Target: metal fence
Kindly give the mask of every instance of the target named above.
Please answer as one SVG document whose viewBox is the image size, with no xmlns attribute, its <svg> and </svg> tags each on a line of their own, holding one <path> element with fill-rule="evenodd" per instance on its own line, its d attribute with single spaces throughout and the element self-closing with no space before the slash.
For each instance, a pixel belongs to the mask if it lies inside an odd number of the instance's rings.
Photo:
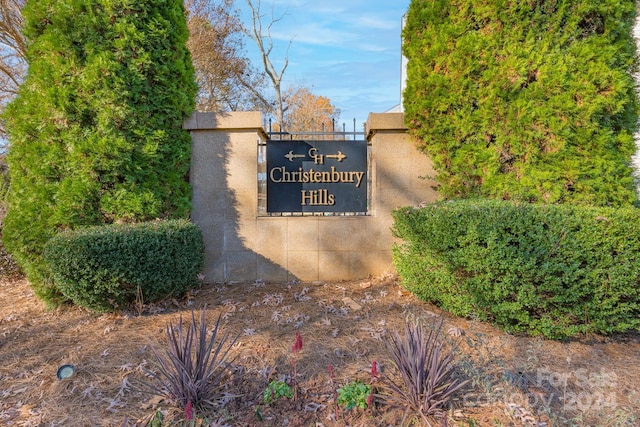
<svg viewBox="0 0 640 427">
<path fill-rule="evenodd" d="M 346 131 L 346 122 L 343 122 L 341 127 L 334 118 L 331 120 L 330 129 L 328 129 L 328 123 L 321 123 L 318 130 L 300 131 L 286 132 L 288 131 L 274 131 L 273 126 L 272 119 L 268 119 L 268 128 L 266 122 L 264 127 L 268 129 L 267 134 L 270 140 L 338 140 L 342 141 L 347 140 L 365 140 L 365 131 L 358 131 L 355 117 L 353 120 L 353 131 Z M 311 128 L 314 127 L 312 122 Z"/>
</svg>

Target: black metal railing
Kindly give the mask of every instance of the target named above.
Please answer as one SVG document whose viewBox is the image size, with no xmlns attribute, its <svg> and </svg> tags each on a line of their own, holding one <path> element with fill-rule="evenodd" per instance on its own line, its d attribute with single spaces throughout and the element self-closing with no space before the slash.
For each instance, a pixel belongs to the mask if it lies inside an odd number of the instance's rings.
<svg viewBox="0 0 640 427">
<path fill-rule="evenodd" d="M 268 131 L 267 133 L 270 140 L 305 140 L 309 139 L 314 140 L 365 140 L 365 132 L 355 130 L 357 129 L 356 118 L 353 119 L 353 131 L 346 131 L 346 124 L 344 121 L 342 124 L 341 130 L 336 130 L 336 119 L 331 119 L 331 130 L 326 130 L 325 122 L 321 123 L 320 130 L 318 131 L 296 131 L 292 132 L 282 131 L 273 131 L 273 125 L 271 117 L 268 121 Z M 313 128 L 313 123 L 311 127 Z"/>
</svg>

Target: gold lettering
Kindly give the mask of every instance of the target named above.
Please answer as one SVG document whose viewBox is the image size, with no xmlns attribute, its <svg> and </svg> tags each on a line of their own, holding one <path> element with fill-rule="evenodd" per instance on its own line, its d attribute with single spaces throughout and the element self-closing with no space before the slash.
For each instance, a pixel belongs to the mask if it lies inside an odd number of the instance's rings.
<svg viewBox="0 0 640 427">
<path fill-rule="evenodd" d="M 301 190 L 301 206 L 331 206 L 335 204 L 335 196 L 329 193 L 327 189 L 322 189 L 318 190 Z"/>
<path fill-rule="evenodd" d="M 317 149 L 313 147 L 309 149 L 308 153 L 309 157 L 313 158 L 315 164 L 324 164 L 324 155 L 321 154 L 317 154 Z"/>
<path fill-rule="evenodd" d="M 308 204 L 305 202 L 309 201 L 309 204 L 313 204 L 312 199 L 313 192 L 311 190 L 307 196 L 306 192 L 307 193 L 305 190 L 301 190 L 302 196 L 302 200 L 301 204 L 302 206 L 306 206 Z"/>
<path fill-rule="evenodd" d="M 301 167 L 296 171 L 288 171 L 285 166 L 272 168 L 268 175 L 273 183 L 354 183 L 355 187 L 360 187 L 365 176 L 365 171 L 338 171 L 333 165 L 330 171 L 319 171 L 312 169 L 306 171 Z"/>
<path fill-rule="evenodd" d="M 283 169 L 284 171 L 284 167 L 280 168 L 273 168 L 270 172 L 270 177 L 272 182 L 277 183 L 281 183 L 282 181 L 282 173 L 280 179 L 275 179 L 274 176 L 274 172 L 280 169 L 281 173 Z"/>
</svg>

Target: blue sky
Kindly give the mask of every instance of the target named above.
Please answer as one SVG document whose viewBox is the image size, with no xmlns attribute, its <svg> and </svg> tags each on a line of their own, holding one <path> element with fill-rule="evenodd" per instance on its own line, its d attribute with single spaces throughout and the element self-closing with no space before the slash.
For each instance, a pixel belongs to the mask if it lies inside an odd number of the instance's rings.
<svg viewBox="0 0 640 427">
<path fill-rule="evenodd" d="M 401 34 L 401 19 L 409 7 L 410 0 L 262 0 L 261 12 L 266 15 L 263 20 L 263 28 L 269 23 L 272 10 L 275 17 L 285 16 L 272 27 L 274 51 L 271 57 L 278 70 L 281 66 L 288 44 L 292 41 L 289 52 L 289 66 L 285 72 L 283 81 L 285 85 L 303 85 L 309 87 L 314 94 L 328 97 L 334 106 L 341 110 L 340 122 L 346 122 L 348 131 L 353 128 L 353 118 L 357 120 L 358 131 L 370 112 L 384 112 L 400 102 Z M 251 26 L 249 10 L 245 0 L 237 0 L 235 5 L 242 11 L 241 15 L 247 27 Z M 254 41 L 248 40 L 246 46 L 250 59 L 257 65 L 261 65 Z"/>
</svg>

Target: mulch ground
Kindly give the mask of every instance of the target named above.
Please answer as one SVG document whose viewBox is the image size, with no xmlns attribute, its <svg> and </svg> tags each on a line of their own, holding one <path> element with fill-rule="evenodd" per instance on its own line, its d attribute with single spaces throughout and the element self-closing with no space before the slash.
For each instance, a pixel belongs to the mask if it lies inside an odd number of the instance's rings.
<svg viewBox="0 0 640 427">
<path fill-rule="evenodd" d="M 154 370 L 154 356 L 150 348 L 166 349 L 165 326 L 206 306 L 209 326 L 222 315 L 222 331 L 239 337 L 231 352 L 238 355 L 234 374 L 219 397 L 222 409 L 205 425 L 256 426 L 399 426 L 403 413 L 378 401 L 373 409 L 346 411 L 335 403 L 336 389 L 353 380 L 370 381 L 371 362 L 375 360 L 386 375 L 396 375 L 383 342 L 390 331 L 401 329 L 406 321 L 431 323 L 443 315 L 443 338 L 448 348 L 454 348 L 458 375 L 471 383 L 447 408 L 446 424 L 452 426 L 640 426 L 640 334 L 628 334 L 611 337 L 587 336 L 563 342 L 506 334 L 485 323 L 453 317 L 405 292 L 394 275 L 352 282 L 205 284 L 182 298 L 140 306 L 115 314 L 97 315 L 73 306 L 49 312 L 34 295 L 25 279 L 13 276 L 0 279 L 0 426 L 118 426 L 128 419 L 130 425 L 141 425 L 159 409 L 165 414 L 166 425 L 179 421 L 183 413 L 165 400 L 136 391 L 138 383 L 151 380 L 145 370 Z M 261 395 L 271 380 L 292 381 L 292 350 L 297 331 L 303 340 L 303 348 L 296 356 L 298 399 L 278 399 L 273 405 L 264 405 Z M 62 364 L 73 364 L 78 371 L 69 379 L 57 380 L 56 371 Z M 327 367 L 331 364 L 335 377 L 331 380 Z M 434 420 L 433 425 L 444 425 L 442 420 Z"/>
</svg>

